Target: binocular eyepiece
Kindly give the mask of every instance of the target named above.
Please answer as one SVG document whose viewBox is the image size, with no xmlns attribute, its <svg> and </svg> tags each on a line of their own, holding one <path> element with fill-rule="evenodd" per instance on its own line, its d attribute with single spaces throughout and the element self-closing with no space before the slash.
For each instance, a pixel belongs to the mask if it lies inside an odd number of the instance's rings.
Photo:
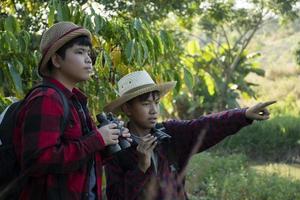
<svg viewBox="0 0 300 200">
<path fill-rule="evenodd" d="M 128 148 L 131 146 L 130 142 L 126 140 L 127 139 L 121 136 L 122 132 L 124 129 L 123 125 L 121 125 L 119 120 L 118 119 L 114 117 L 112 113 L 108 113 L 107 116 L 105 113 L 101 113 L 96 116 L 97 120 L 99 123 L 98 128 L 99 128 L 108 124 L 114 123 L 117 124 L 117 129 L 121 130 L 120 131 L 119 139 L 119 143 L 114 145 L 109 145 L 105 151 L 106 154 L 111 155 L 118 152 Z"/>
<path fill-rule="evenodd" d="M 168 134 L 164 132 L 159 129 L 155 128 L 154 127 L 151 131 L 151 134 L 157 138 L 157 140 L 156 140 L 158 145 L 163 144 L 161 145 L 165 145 L 169 143 L 171 139 L 171 136 Z M 132 146 L 137 145 L 140 143 L 141 138 L 137 136 L 132 134 L 131 137 L 133 140 Z"/>
<path fill-rule="evenodd" d="M 152 128 L 152 132 L 153 136 L 155 136 L 157 139 L 158 144 L 165 144 L 170 142 L 171 136 L 168 134 L 164 132 L 159 129 L 154 128 L 153 130 Z"/>
</svg>

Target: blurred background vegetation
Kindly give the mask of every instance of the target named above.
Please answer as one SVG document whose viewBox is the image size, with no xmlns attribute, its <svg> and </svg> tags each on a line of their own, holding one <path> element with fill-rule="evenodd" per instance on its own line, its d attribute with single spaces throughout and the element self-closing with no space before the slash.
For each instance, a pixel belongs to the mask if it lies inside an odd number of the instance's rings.
<svg viewBox="0 0 300 200">
<path fill-rule="evenodd" d="M 21 99 L 31 87 L 40 81 L 36 68 L 41 55 L 39 51 L 39 42 L 43 31 L 54 23 L 60 21 L 71 21 L 87 28 L 92 32 L 95 58 L 94 75 L 89 82 L 78 86 L 89 95 L 89 106 L 94 116 L 101 111 L 106 102 L 116 97 L 116 81 L 127 72 L 143 69 L 147 70 L 157 82 L 176 80 L 178 83 L 174 92 L 164 98 L 161 105 L 162 119 L 173 118 L 190 119 L 205 114 L 231 108 L 248 106 L 260 101 L 275 100 L 279 102 L 271 107 L 272 117 L 269 121 L 256 123 L 244 129 L 240 133 L 225 140 L 208 151 L 194 157 L 188 169 L 187 188 L 192 199 L 226 200 L 245 199 L 300 200 L 300 100 L 300 87 L 299 83 L 300 67 L 300 20 L 299 15 L 300 3 L 296 0 L 195 0 L 172 0 L 168 1 L 146 0 L 123 1 L 119 0 L 86 1 L 56 0 L 44 1 L 2 0 L 0 7 L 0 112 L 15 99 Z"/>
</svg>

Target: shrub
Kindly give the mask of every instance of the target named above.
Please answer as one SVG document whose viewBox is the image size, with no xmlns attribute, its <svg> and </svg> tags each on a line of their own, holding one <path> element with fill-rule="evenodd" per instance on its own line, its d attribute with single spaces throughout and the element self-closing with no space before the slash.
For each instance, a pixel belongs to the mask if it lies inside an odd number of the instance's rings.
<svg viewBox="0 0 300 200">
<path fill-rule="evenodd" d="M 212 150 L 223 154 L 226 153 L 233 153 L 240 152 L 244 153 L 251 158 L 256 160 L 283 161 L 292 161 L 299 154 L 300 150 L 300 119 L 295 117 L 289 116 L 278 116 L 268 121 L 262 122 L 254 122 L 254 124 L 241 130 L 239 133 L 226 139 L 221 143 L 215 146 Z"/>
<path fill-rule="evenodd" d="M 250 168 L 246 156 L 242 154 L 237 154 L 223 157 L 208 153 L 202 153 L 202 155 L 198 155 L 193 158 L 188 169 L 187 180 L 187 190 L 192 200 L 237 200 L 293 200 L 300 199 L 300 181 L 290 179 L 281 177 L 275 174 L 270 175 L 257 173 L 254 169 Z"/>
</svg>

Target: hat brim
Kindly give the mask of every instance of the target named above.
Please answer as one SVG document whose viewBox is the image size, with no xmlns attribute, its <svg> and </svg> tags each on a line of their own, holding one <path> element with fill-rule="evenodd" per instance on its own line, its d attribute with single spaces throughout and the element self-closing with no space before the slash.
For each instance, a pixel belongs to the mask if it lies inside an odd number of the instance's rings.
<svg viewBox="0 0 300 200">
<path fill-rule="evenodd" d="M 127 94 L 125 94 L 113 101 L 106 105 L 105 104 L 104 111 L 104 112 L 108 112 L 117 113 L 121 112 L 121 109 L 120 109 L 123 104 L 132 99 L 143 94 L 154 91 L 159 91 L 160 93 L 160 97 L 162 97 L 175 87 L 176 83 L 176 81 L 171 81 L 173 82 L 168 82 L 160 84 L 149 85 L 139 89 L 133 92 L 131 92 Z"/>
<path fill-rule="evenodd" d="M 47 68 L 47 64 L 51 57 L 51 56 L 65 44 L 71 40 L 79 36 L 88 36 L 91 40 L 91 34 L 87 29 L 81 28 L 76 30 L 75 30 L 65 35 L 53 43 L 51 47 L 48 50 L 43 56 L 40 61 L 38 67 L 38 71 L 39 75 L 43 77 L 51 75 L 49 73 L 49 71 Z"/>
</svg>

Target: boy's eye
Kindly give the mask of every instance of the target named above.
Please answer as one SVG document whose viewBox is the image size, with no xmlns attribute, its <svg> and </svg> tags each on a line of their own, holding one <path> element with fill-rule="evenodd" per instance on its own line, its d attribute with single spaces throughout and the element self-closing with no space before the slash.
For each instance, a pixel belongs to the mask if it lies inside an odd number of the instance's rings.
<svg viewBox="0 0 300 200">
<path fill-rule="evenodd" d="M 83 54 L 83 51 L 77 51 L 78 54 Z"/>
</svg>

